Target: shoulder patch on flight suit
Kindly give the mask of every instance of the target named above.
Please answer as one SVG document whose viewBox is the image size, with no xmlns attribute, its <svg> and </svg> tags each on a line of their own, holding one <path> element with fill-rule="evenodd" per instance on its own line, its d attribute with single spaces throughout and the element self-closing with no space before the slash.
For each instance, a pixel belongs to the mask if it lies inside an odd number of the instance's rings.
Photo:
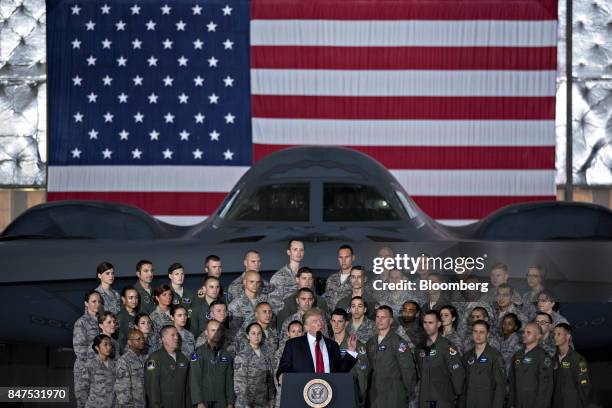
<svg viewBox="0 0 612 408">
<path fill-rule="evenodd" d="M 220 362 L 224 363 L 228 363 L 229 362 L 229 358 L 226 356 L 221 356 L 220 358 Z"/>
<path fill-rule="evenodd" d="M 544 365 L 548 367 L 550 367 L 552 362 L 551 363 L 551 359 L 549 357 L 545 357 L 544 361 Z"/>
<path fill-rule="evenodd" d="M 520 365 L 521 361 L 521 359 L 517 359 L 515 360 L 515 364 L 516 366 Z"/>
<path fill-rule="evenodd" d="M 386 349 L 386 345 L 379 345 L 378 350 L 379 351 L 385 351 Z"/>
<path fill-rule="evenodd" d="M 154 360 L 149 360 L 146 366 L 147 370 L 154 370 L 156 368 L 156 364 Z"/>
<path fill-rule="evenodd" d="M 358 353 L 363 355 L 366 354 L 366 348 L 364 346 L 360 346 L 358 350 Z"/>
<path fill-rule="evenodd" d="M 342 357 L 343 357 L 347 354 L 347 350 L 345 349 L 341 349 L 340 352 Z"/>
<path fill-rule="evenodd" d="M 455 370 L 459 368 L 459 364 L 454 364 L 452 367 L 453 370 Z"/>
<path fill-rule="evenodd" d="M 181 302 L 180 301 L 178 298 L 174 298 L 173 300 L 173 304 L 176 305 L 177 305 Z"/>
<path fill-rule="evenodd" d="M 199 357 L 197 353 L 196 352 L 192 352 L 190 358 L 191 361 L 198 361 Z"/>
<path fill-rule="evenodd" d="M 474 357 L 470 357 L 472 358 L 468 359 L 467 363 L 470 365 L 473 365 L 475 363 L 475 359 Z"/>
<path fill-rule="evenodd" d="M 564 368 L 570 368 L 571 365 L 570 362 L 567 362 L 565 361 L 561 363 L 561 367 Z"/>
<path fill-rule="evenodd" d="M 532 358 L 530 357 L 525 357 L 524 356 L 523 361 L 526 364 L 530 364 L 532 362 Z"/>
<path fill-rule="evenodd" d="M 580 372 L 582 373 L 586 373 L 588 370 L 586 362 L 583 360 L 579 362 Z"/>
<path fill-rule="evenodd" d="M 368 366 L 367 363 L 363 363 L 365 364 L 360 364 L 359 367 L 361 370 L 366 370 Z"/>
<path fill-rule="evenodd" d="M 191 303 L 191 299 L 186 297 L 183 298 L 183 303 L 185 304 L 189 304 Z"/>
<path fill-rule="evenodd" d="M 183 362 L 179 362 L 178 364 L 177 362 L 177 367 L 180 368 L 186 368 L 187 365 Z"/>
<path fill-rule="evenodd" d="M 398 349 L 398 352 L 403 353 L 406 351 L 406 347 L 407 347 L 405 343 L 401 341 L 400 341 Z"/>
<path fill-rule="evenodd" d="M 587 384 L 588 382 L 586 379 L 582 379 L 580 382 L 580 384 Z"/>
<path fill-rule="evenodd" d="M 432 348 L 429 353 L 430 358 L 431 357 L 435 357 L 437 356 L 437 352 L 436 349 L 434 349 Z"/>
<path fill-rule="evenodd" d="M 478 360 L 479 363 L 487 363 L 488 361 L 488 357 L 485 356 L 481 356 Z"/>
<path fill-rule="evenodd" d="M 449 347 L 449 353 L 451 356 L 455 356 L 457 354 L 457 350 L 452 347 Z"/>
</svg>

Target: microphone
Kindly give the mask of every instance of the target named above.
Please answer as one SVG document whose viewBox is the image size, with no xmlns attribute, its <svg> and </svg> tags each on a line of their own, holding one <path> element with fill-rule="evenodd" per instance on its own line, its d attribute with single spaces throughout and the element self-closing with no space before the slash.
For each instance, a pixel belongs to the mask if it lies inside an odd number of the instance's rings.
<svg viewBox="0 0 612 408">
<path fill-rule="evenodd" d="M 317 343 L 318 342 L 320 342 L 322 338 L 322 336 L 323 336 L 321 331 L 317 331 L 316 336 Z"/>
</svg>

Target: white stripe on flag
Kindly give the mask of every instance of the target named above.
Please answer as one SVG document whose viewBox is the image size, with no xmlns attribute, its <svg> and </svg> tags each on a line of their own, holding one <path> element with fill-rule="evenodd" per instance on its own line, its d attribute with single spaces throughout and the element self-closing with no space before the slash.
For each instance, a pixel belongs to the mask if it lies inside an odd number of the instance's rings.
<svg viewBox="0 0 612 408">
<path fill-rule="evenodd" d="M 246 167 L 221 167 L 214 171 L 214 167 L 201 168 L 188 166 L 158 166 L 154 169 L 147 166 L 119 166 L 115 167 L 95 166 L 49 167 L 50 178 L 49 191 L 56 192 L 67 191 L 100 192 L 107 191 L 130 192 L 162 192 L 166 191 L 189 192 L 228 192 L 247 169 Z M 390 170 L 410 195 L 435 196 L 528 196 L 555 195 L 553 170 Z"/>
<path fill-rule="evenodd" d="M 554 96 L 556 92 L 555 85 L 556 71 L 460 71 L 448 70 L 430 71 L 408 70 L 397 71 L 385 70 L 317 70 L 251 69 L 251 90 L 254 95 L 310 95 L 333 96 Z"/>
<path fill-rule="evenodd" d="M 253 118 L 253 142 L 260 144 L 287 145 L 328 145 L 332 139 L 334 144 L 348 146 L 521 146 L 555 146 L 555 122 L 546 120 L 518 121 L 507 120 L 491 121 L 472 121 L 454 120 L 442 121 L 416 120 L 412 121 L 392 120 L 370 120 L 364 121 L 301 119 Z"/>
<path fill-rule="evenodd" d="M 411 196 L 533 196 L 554 195 L 556 190 L 554 180 L 555 169 L 549 170 L 390 170 L 395 177 Z"/>
<path fill-rule="evenodd" d="M 251 45 L 257 46 L 265 45 L 336 46 L 509 46 L 519 47 L 538 46 L 556 46 L 557 23 L 553 20 L 547 21 L 520 21 L 490 20 L 438 21 L 430 20 L 388 21 L 287 20 L 251 20 Z"/>
<path fill-rule="evenodd" d="M 55 192 L 69 191 L 100 192 L 114 191 L 121 192 L 139 191 L 148 192 L 228 192 L 249 168 L 245 166 L 50 166 L 48 170 L 49 174 L 48 191 Z"/>
</svg>

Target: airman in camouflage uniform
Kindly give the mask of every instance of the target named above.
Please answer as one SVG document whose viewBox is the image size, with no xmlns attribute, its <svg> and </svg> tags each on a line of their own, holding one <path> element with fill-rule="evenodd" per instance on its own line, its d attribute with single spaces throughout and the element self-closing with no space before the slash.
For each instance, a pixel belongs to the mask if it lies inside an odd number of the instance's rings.
<svg viewBox="0 0 612 408">
<path fill-rule="evenodd" d="M 138 329 L 131 329 L 128 334 L 128 349 L 119 359 L 116 364 L 116 378 L 114 388 L 118 407 L 123 408 L 145 408 L 146 404 L 144 384 L 144 367 L 145 357 L 142 353 L 145 345 L 144 335 Z"/>
<path fill-rule="evenodd" d="M 263 332 L 263 340 L 262 347 L 272 353 L 278 348 L 278 333 L 276 329 L 272 324 L 273 313 L 270 304 L 266 302 L 262 302 L 256 306 L 255 319 L 254 321 L 245 321 L 242 326 L 238 331 L 236 335 L 235 344 L 236 354 L 248 345 L 248 341 L 245 335 L 247 327 L 252 323 L 258 323 Z"/>
<path fill-rule="evenodd" d="M 541 334 L 541 328 L 535 323 L 529 323 L 525 328 L 523 335 L 523 342 L 525 345 L 525 349 L 518 352 L 514 355 L 509 378 L 510 386 L 509 407 L 514 408 L 546 408 L 550 407 L 553 389 L 553 376 L 552 361 L 545 351 L 537 345 Z"/>
<path fill-rule="evenodd" d="M 358 340 L 356 349 L 357 351 L 357 361 L 350 372 L 353 376 L 357 384 L 357 399 L 359 407 L 365 407 L 367 397 L 368 381 L 370 366 L 367 354 L 366 344 Z M 349 322 L 349 317 L 345 310 L 337 307 L 332 314 L 331 319 L 331 325 L 333 333 L 333 339 L 339 345 L 341 354 L 343 359 L 349 348 L 349 341 L 350 335 L 348 335 L 346 329 Z"/>
<path fill-rule="evenodd" d="M 95 352 L 91 347 L 94 339 L 99 333 L 97 314 L 102 307 L 101 298 L 98 292 L 90 291 L 85 296 L 84 302 L 86 309 L 85 314 L 75 321 L 73 332 L 73 349 L 76 355 L 73 372 L 75 389 L 83 389 L 82 378 L 87 362 L 95 358 Z M 83 407 L 86 401 L 83 396 L 76 395 L 77 407 Z"/>
<path fill-rule="evenodd" d="M 326 317 L 329 316 L 329 308 L 324 298 L 315 293 L 314 282 L 314 275 L 312 270 L 307 267 L 301 267 L 298 271 L 296 280 L 298 288 L 296 291 L 286 297 L 283 302 L 283 307 L 277 314 L 277 325 L 279 328 L 283 324 L 287 317 L 297 312 L 298 307 L 297 302 L 298 291 L 302 288 L 308 288 L 313 291 L 314 299 L 313 307 L 318 307 L 323 311 Z"/>
<path fill-rule="evenodd" d="M 190 377 L 191 385 L 191 397 L 194 404 L 203 404 L 207 407 L 220 408 L 224 408 L 230 404 L 234 404 L 235 400 L 233 380 L 233 375 L 232 358 L 225 349 L 219 348 L 218 343 L 221 339 L 223 330 L 221 324 L 215 320 L 211 320 L 204 331 L 207 338 L 207 342 L 196 349 L 191 358 L 190 367 L 191 373 Z"/>
<path fill-rule="evenodd" d="M 309 288 L 303 288 L 298 291 L 298 311 L 292 315 L 289 316 L 283 323 L 279 331 L 279 347 L 282 343 L 283 347 L 287 339 L 287 332 L 288 326 L 291 322 L 295 320 L 302 321 L 302 317 L 305 312 L 309 310 L 313 307 L 314 298 L 314 294 Z M 322 331 L 323 335 L 327 336 L 327 325 L 324 325 Z"/>
<path fill-rule="evenodd" d="M 351 300 L 351 317 L 347 329 L 347 334 L 355 334 L 358 340 L 365 343 L 373 336 L 375 329 L 374 322 L 366 317 L 367 310 L 364 301 L 361 297 L 357 296 Z"/>
<path fill-rule="evenodd" d="M 376 312 L 376 326 L 378 330 L 377 335 L 369 339 L 366 346 L 371 373 L 370 381 L 369 406 L 376 408 L 406 407 L 413 396 L 417 379 L 417 373 L 412 353 L 407 343 L 402 340 L 391 328 L 393 317 L 391 309 L 387 306 L 380 306 Z"/>
<path fill-rule="evenodd" d="M 553 404 L 553 408 L 586 408 L 589 404 L 591 397 L 591 384 L 588 372 L 588 366 L 586 360 L 570 346 L 571 340 L 571 327 L 566 324 L 560 324 L 554 329 L 555 333 L 555 341 L 558 347 L 558 351 L 554 359 L 554 381 Z"/>
<path fill-rule="evenodd" d="M 542 330 L 543 335 L 539 341 L 539 346 L 552 358 L 556 353 L 556 349 L 553 329 L 552 322 L 552 317 L 548 314 L 544 312 L 536 312 L 535 321 L 539 326 Z"/>
<path fill-rule="evenodd" d="M 505 370 L 506 376 L 510 374 L 511 365 L 513 364 L 513 356 L 523 348 L 523 344 L 518 331 L 520 326 L 520 322 L 515 314 L 510 314 L 503 318 L 501 330 L 502 330 L 502 335 L 500 339 L 500 344 L 498 349 L 502 355 L 505 363 Z"/>
<path fill-rule="evenodd" d="M 254 320 L 255 314 L 255 308 L 257 304 L 268 301 L 268 297 L 261 292 L 261 277 L 258 271 L 246 271 L 244 281 L 244 292 L 239 295 L 232 301 L 228 307 L 228 312 L 231 317 L 230 326 L 235 334 L 245 321 L 250 321 Z"/>
<path fill-rule="evenodd" d="M 352 267 L 349 277 L 352 289 L 350 294 L 339 299 L 336 305 L 336 308 L 341 308 L 346 310 L 348 314 L 350 314 L 351 302 L 352 299 L 357 296 L 361 297 L 365 303 L 367 310 L 366 315 L 368 319 L 373 320 L 375 319 L 375 313 L 377 302 L 376 298 L 367 288 L 369 287 L 366 285 L 367 279 L 365 270 L 360 264 Z"/>
<path fill-rule="evenodd" d="M 121 308 L 121 298 L 118 292 L 110 288 L 110 292 L 105 291 L 100 284 L 95 290 L 101 295 L 103 302 L 104 307 L 104 311 L 110 311 L 116 315 L 120 312 Z"/>
<path fill-rule="evenodd" d="M 503 358 L 499 352 L 487 344 L 487 337 L 489 333 L 489 326 L 487 322 L 483 321 L 478 321 L 473 324 L 473 338 L 475 338 L 476 347 L 469 350 L 463 355 L 462 360 L 466 373 L 465 390 L 461 397 L 460 406 L 466 408 L 503 408 L 505 398 L 506 382 L 506 377 Z"/>
<path fill-rule="evenodd" d="M 77 387 L 75 384 L 75 393 L 77 396 L 77 406 L 82 406 L 86 408 L 115 407 L 115 400 L 114 385 L 116 376 L 115 367 L 115 363 L 109 358 L 112 351 L 112 344 L 109 337 L 105 335 L 97 335 L 92 346 L 96 351 L 98 355 L 87 362 L 85 368 L 81 373 L 82 377 Z M 84 405 L 79 404 L 84 402 Z"/>
<path fill-rule="evenodd" d="M 283 305 L 283 301 L 285 298 L 299 289 L 296 280 L 300 265 L 304 257 L 304 243 L 299 240 L 291 239 L 288 245 L 287 252 L 289 259 L 289 263 L 280 269 L 270 278 L 270 283 L 274 289 L 270 294 L 269 300 L 275 313 L 279 312 Z"/>
<path fill-rule="evenodd" d="M 419 386 L 419 408 L 429 408 L 434 400 L 437 408 L 450 408 L 455 406 L 455 401 L 463 392 L 465 373 L 458 349 L 438 332 L 441 325 L 439 314 L 434 310 L 426 311 L 423 318 L 424 330 L 428 338 L 418 346 L 417 357 L 417 362 L 421 379 Z"/>
<path fill-rule="evenodd" d="M 145 390 L 148 406 L 170 408 L 191 408 L 190 390 L 188 372 L 189 374 L 189 361 L 178 349 L 180 337 L 175 327 L 171 326 L 164 326 L 161 331 L 162 347 L 150 355 L 145 364 Z"/>
<path fill-rule="evenodd" d="M 488 291 L 481 297 L 480 301 L 485 301 L 494 306 L 497 302 L 497 290 L 501 284 L 508 285 L 508 280 L 509 276 L 508 271 L 508 266 L 503 263 L 494 263 L 490 269 L 490 284 L 488 287 Z M 511 303 L 516 305 L 522 308 L 522 295 L 517 291 L 513 289 L 511 296 Z"/>
<path fill-rule="evenodd" d="M 419 291 L 382 290 L 377 292 L 378 296 L 378 305 L 387 305 L 392 309 L 395 315 L 400 315 L 403 304 L 407 301 L 414 301 L 420 305 L 425 302 L 425 296 Z M 398 283 L 405 279 L 404 275 L 398 269 L 391 269 L 388 274 L 388 283 Z"/>
<path fill-rule="evenodd" d="M 350 294 L 352 290 L 350 278 L 350 274 L 355 258 L 352 248 L 348 245 L 342 245 L 338 251 L 338 258 L 340 269 L 339 271 L 329 276 L 326 282 L 324 297 L 329 308 L 333 310 L 340 299 Z"/>
<path fill-rule="evenodd" d="M 153 283 L 153 266 L 152 262 L 146 260 L 142 260 L 137 263 L 136 272 L 138 279 L 134 285 L 134 288 L 138 291 L 140 300 L 139 307 L 139 311 L 149 314 L 156 308 L 156 303 L 153 296 L 152 281 Z"/>
<path fill-rule="evenodd" d="M 159 306 L 150 314 L 153 327 L 153 331 L 151 335 L 155 338 L 159 339 L 161 329 L 165 326 L 174 324 L 170 315 L 170 311 L 162 311 Z M 155 341 L 154 347 L 156 348 L 151 351 L 156 351 L 161 345 L 157 340 L 153 340 Z"/>
<path fill-rule="evenodd" d="M 403 303 L 400 311 L 400 315 L 398 319 L 399 324 L 395 332 L 405 341 L 406 341 L 411 351 L 414 354 L 416 346 L 425 340 L 426 335 L 420 323 L 420 306 L 416 301 L 408 300 Z"/>
<path fill-rule="evenodd" d="M 247 271 L 251 270 L 254 271 L 259 272 L 261 267 L 261 258 L 258 252 L 250 249 L 245 255 L 243 262 L 246 271 L 233 281 L 231 283 L 227 289 L 228 294 L 232 301 L 236 299 L 239 295 L 245 291 L 244 284 L 243 282 Z M 261 279 L 261 293 L 268 295 L 273 292 L 274 288 L 268 280 Z"/>
<path fill-rule="evenodd" d="M 263 333 L 260 326 L 256 323 L 252 323 L 247 328 L 248 332 L 246 334 L 248 341 L 247 346 L 237 353 L 234 363 L 234 389 L 236 396 L 236 408 L 244 408 L 248 407 L 259 408 L 268 408 L 274 399 L 275 389 L 272 362 L 273 357 L 271 351 L 264 347 L 259 346 L 262 340 Z"/>
</svg>

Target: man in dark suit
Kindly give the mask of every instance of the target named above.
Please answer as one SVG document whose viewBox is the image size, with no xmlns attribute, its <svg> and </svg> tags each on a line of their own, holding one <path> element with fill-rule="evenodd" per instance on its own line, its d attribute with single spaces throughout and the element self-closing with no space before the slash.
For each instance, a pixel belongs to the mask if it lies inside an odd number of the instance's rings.
<svg viewBox="0 0 612 408">
<path fill-rule="evenodd" d="M 282 374 L 286 372 L 291 373 L 309 372 L 322 373 L 349 372 L 357 360 L 356 346 L 357 342 L 356 338 L 353 334 L 349 339 L 347 353 L 342 357 L 338 344 L 334 341 L 322 336 L 321 332 L 324 325 L 323 312 L 317 308 L 313 308 L 304 313 L 303 320 L 305 335 L 287 341 L 276 374 L 277 379 L 282 383 Z"/>
</svg>

